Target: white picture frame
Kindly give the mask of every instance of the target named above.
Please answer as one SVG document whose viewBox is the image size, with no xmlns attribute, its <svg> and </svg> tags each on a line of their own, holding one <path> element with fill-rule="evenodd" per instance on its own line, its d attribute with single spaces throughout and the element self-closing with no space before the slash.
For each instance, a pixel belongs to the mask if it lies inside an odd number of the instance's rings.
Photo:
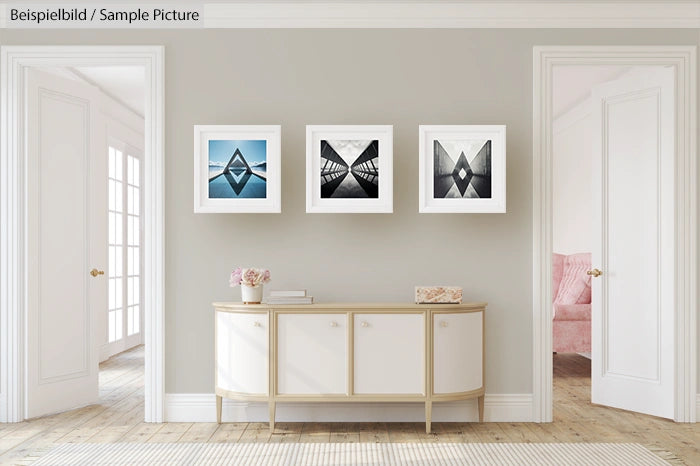
<svg viewBox="0 0 700 466">
<path fill-rule="evenodd" d="M 277 125 L 194 125 L 194 213 L 281 213 L 281 127 Z M 217 167 L 221 167 L 221 173 L 216 173 Z"/>
<path fill-rule="evenodd" d="M 393 125 L 306 125 L 306 213 L 393 213 Z"/>
<path fill-rule="evenodd" d="M 419 125 L 419 213 L 506 213 L 506 125 Z"/>
</svg>

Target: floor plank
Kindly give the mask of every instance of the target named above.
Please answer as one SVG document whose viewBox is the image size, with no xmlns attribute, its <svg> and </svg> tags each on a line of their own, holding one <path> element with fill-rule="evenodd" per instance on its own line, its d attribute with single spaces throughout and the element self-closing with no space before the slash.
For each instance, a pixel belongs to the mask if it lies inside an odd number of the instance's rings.
<svg viewBox="0 0 700 466">
<path fill-rule="evenodd" d="M 331 423 L 330 434 L 330 443 L 358 443 L 360 439 L 359 423 L 343 422 L 337 422 L 335 423 Z"/>
<path fill-rule="evenodd" d="M 239 440 L 246 428 L 246 423 L 226 423 L 219 425 L 219 427 L 210 438 L 207 442 L 217 443 L 236 442 Z"/>
<path fill-rule="evenodd" d="M 191 427 L 180 437 L 179 442 L 206 443 L 212 436 L 219 426 L 217 423 L 193 423 Z"/>
<path fill-rule="evenodd" d="M 389 438 L 388 429 L 386 423 L 361 423 L 359 428 L 360 442 L 373 443 L 389 443 Z"/>
<path fill-rule="evenodd" d="M 269 442 L 271 434 L 269 427 L 269 423 L 255 422 L 253 423 L 248 423 L 244 431 L 239 440 L 239 442 L 246 443 L 265 443 Z"/>
<path fill-rule="evenodd" d="M 302 431 L 299 440 L 300 443 L 326 443 L 330 441 L 330 423 L 308 422 L 310 423 L 303 423 Z"/>
<path fill-rule="evenodd" d="M 425 428 L 423 424 L 403 422 L 399 422 L 395 423 L 386 423 L 389 436 L 389 441 L 399 443 L 416 443 L 421 441 L 418 435 L 419 430 L 425 432 Z"/>
<path fill-rule="evenodd" d="M 274 443 L 280 443 L 299 442 L 299 441 L 303 427 L 303 423 L 295 423 L 281 422 L 275 424 L 275 431 L 271 434 L 269 442 Z"/>
</svg>

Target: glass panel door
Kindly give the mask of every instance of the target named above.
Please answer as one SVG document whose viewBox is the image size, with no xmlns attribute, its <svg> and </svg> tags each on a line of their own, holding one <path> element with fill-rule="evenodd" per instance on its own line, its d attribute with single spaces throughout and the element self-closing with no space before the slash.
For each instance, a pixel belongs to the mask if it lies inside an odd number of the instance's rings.
<svg viewBox="0 0 700 466">
<path fill-rule="evenodd" d="M 131 155 L 127 155 L 127 281 L 127 335 L 132 335 L 140 332 L 140 280 L 141 276 L 140 269 L 140 223 L 140 185 L 139 181 L 140 165 L 140 159 Z"/>
<path fill-rule="evenodd" d="M 122 351 L 133 345 L 140 343 L 142 294 L 141 289 L 142 262 L 141 257 L 142 250 L 141 243 L 141 184 L 140 153 L 127 145 L 114 141 L 108 148 L 109 177 L 108 181 L 109 197 L 108 213 L 109 221 L 109 294 L 107 328 L 108 343 L 118 343 L 112 354 Z"/>
<path fill-rule="evenodd" d="M 109 242 L 108 251 L 109 255 L 108 318 L 108 342 L 111 343 L 121 339 L 123 335 L 123 254 L 124 229 L 123 222 L 123 184 L 124 163 L 123 152 L 110 146 L 109 151 L 109 171 L 108 187 L 109 191 L 108 198 L 109 207 L 108 214 L 108 234 Z"/>
</svg>

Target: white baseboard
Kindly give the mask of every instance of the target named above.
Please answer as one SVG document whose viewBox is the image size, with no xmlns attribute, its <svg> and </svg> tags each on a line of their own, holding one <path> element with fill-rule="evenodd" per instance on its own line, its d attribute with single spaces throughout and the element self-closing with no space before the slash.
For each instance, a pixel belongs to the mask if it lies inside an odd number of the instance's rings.
<svg viewBox="0 0 700 466">
<path fill-rule="evenodd" d="M 308 403 L 277 403 L 276 414 L 276 422 L 298 422 L 302 421 L 325 422 L 424 422 L 425 410 L 423 403 Z M 216 422 L 216 399 L 214 394 L 181 394 L 171 393 L 165 395 L 165 422 Z M 532 394 L 485 394 L 484 420 L 488 422 L 532 422 Z M 268 407 L 266 403 L 237 401 L 224 399 L 221 418 L 225 422 L 268 422 Z M 432 420 L 436 422 L 471 422 L 479 420 L 476 400 L 467 400 L 454 402 L 433 402 Z"/>
<path fill-rule="evenodd" d="M 700 394 L 699 392 L 696 396 L 696 415 L 695 420 L 696 422 L 700 422 Z"/>
</svg>

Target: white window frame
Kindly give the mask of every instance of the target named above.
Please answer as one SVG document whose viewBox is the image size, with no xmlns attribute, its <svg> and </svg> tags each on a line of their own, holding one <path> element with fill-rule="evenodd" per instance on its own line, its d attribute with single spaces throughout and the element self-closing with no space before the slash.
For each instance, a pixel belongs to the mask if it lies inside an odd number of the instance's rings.
<svg viewBox="0 0 700 466">
<path fill-rule="evenodd" d="M 127 298 L 128 290 L 127 286 L 128 274 L 128 240 L 127 225 L 128 209 L 127 204 L 128 194 L 127 157 L 132 156 L 140 161 L 140 167 L 143 167 L 143 151 L 136 146 L 136 141 L 132 137 L 126 138 L 127 134 L 117 125 L 108 124 L 107 151 L 110 147 L 123 153 L 122 205 L 122 287 L 122 335 L 115 341 L 109 342 L 109 324 L 108 315 L 110 311 L 106 307 L 107 315 L 106 324 L 103 330 L 107 333 L 104 339 L 105 344 L 100 350 L 100 361 L 143 343 L 144 327 L 144 314 L 143 309 L 144 297 L 143 280 L 144 244 L 143 240 L 144 236 L 143 193 L 144 189 L 143 180 L 143 169 L 139 169 L 139 237 L 140 241 L 139 248 L 139 308 L 139 332 L 128 336 L 128 305 Z M 134 143 L 124 141 L 130 138 Z"/>
</svg>

